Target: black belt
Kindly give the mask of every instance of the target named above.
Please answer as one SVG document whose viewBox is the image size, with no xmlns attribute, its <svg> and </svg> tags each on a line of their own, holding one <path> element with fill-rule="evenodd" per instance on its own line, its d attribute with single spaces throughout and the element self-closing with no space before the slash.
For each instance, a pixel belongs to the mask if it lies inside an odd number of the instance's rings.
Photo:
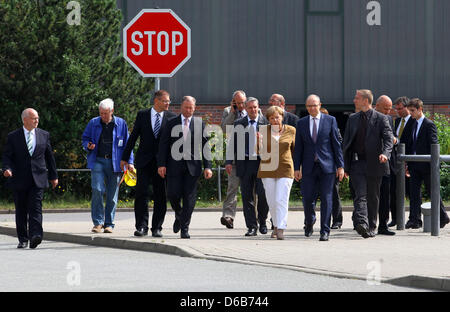
<svg viewBox="0 0 450 312">
<path fill-rule="evenodd" d="M 366 155 L 364 154 L 352 153 L 352 159 L 353 161 L 357 161 L 366 160 Z"/>
</svg>

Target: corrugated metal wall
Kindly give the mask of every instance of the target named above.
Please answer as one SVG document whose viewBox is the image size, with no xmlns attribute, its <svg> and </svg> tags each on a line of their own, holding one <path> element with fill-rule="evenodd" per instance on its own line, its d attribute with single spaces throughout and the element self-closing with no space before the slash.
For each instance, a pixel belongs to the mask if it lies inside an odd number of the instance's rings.
<svg viewBox="0 0 450 312">
<path fill-rule="evenodd" d="M 174 77 L 161 79 L 161 87 L 170 90 L 176 103 L 184 94 L 194 95 L 201 104 L 228 103 L 235 89 L 244 89 L 248 94 L 259 98 L 262 103 L 266 103 L 269 96 L 275 92 L 285 94 L 288 104 L 303 104 L 307 94 L 316 93 L 320 95 L 324 103 L 351 104 L 356 88 L 371 88 L 376 95 L 387 94 L 394 98 L 401 95 L 418 96 L 431 103 L 450 102 L 450 22 L 448 18 L 450 11 L 450 0 L 381 0 L 381 26 L 369 26 L 366 21 L 368 0 L 151 0 L 118 0 L 118 5 L 127 15 L 128 22 L 143 8 L 171 8 L 192 28 L 192 58 Z"/>
</svg>

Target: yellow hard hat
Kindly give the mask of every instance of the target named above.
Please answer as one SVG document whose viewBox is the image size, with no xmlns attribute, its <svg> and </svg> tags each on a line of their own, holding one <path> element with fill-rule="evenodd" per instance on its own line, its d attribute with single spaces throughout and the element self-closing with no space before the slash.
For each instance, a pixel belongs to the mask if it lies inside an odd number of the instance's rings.
<svg viewBox="0 0 450 312">
<path fill-rule="evenodd" d="M 123 179 L 124 181 L 127 185 L 132 187 L 136 185 L 137 179 L 137 171 L 135 168 L 134 172 L 132 172 L 129 170 L 125 171 Z"/>
</svg>

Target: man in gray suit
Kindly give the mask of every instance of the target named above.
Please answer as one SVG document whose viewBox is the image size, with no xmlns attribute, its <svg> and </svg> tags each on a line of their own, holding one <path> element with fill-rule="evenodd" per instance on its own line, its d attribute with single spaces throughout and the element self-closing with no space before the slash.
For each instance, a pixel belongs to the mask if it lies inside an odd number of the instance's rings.
<svg viewBox="0 0 450 312">
<path fill-rule="evenodd" d="M 389 160 L 393 146 L 393 134 L 387 117 L 384 115 L 372 109 L 373 95 L 370 90 L 357 90 L 354 100 L 355 108 L 358 112 L 350 116 L 346 128 L 344 138 L 344 159 L 346 176 L 350 176 L 355 194 L 354 201 L 354 220 L 355 228 L 359 235 L 365 238 L 374 237 L 377 224 L 377 218 L 382 177 L 389 174 Z"/>
<path fill-rule="evenodd" d="M 223 206 L 223 212 L 220 223 L 230 229 L 234 227 L 233 223 L 235 218 L 237 202 L 237 194 L 239 186 L 239 179 L 236 175 L 236 168 L 234 163 L 232 169 L 228 176 L 227 194 Z M 233 129 L 233 125 L 235 121 L 247 116 L 247 112 L 245 110 L 245 103 L 247 99 L 245 92 L 241 90 L 234 91 L 231 106 L 225 108 L 223 113 L 221 125 L 223 133 L 227 133 L 227 127 L 228 125 L 232 134 Z"/>
<path fill-rule="evenodd" d="M 236 167 L 233 162 L 231 171 L 228 175 L 227 195 L 223 204 L 223 213 L 220 220 L 222 225 L 223 225 L 230 229 L 234 228 L 234 220 L 236 212 L 237 200 L 237 193 L 240 185 L 240 181 L 236 174 Z M 223 112 L 221 125 L 223 133 L 227 134 L 227 125 L 231 136 L 233 134 L 234 128 L 234 122 L 248 115 L 245 109 L 247 98 L 246 93 L 241 90 L 236 90 L 233 94 L 231 105 L 225 108 Z M 258 115 L 263 117 L 262 112 L 259 108 L 258 111 Z"/>
</svg>

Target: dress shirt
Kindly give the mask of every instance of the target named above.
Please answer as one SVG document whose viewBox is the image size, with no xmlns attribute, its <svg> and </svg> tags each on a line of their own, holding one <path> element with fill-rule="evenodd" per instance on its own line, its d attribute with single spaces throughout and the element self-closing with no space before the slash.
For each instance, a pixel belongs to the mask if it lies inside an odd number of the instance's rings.
<svg viewBox="0 0 450 312">
<path fill-rule="evenodd" d="M 417 129 L 415 135 L 416 139 L 417 137 L 419 132 L 422 124 L 425 117 L 426 116 L 422 116 L 421 118 L 417 120 Z"/>
<path fill-rule="evenodd" d="M 319 126 L 321 117 L 321 113 L 319 113 L 316 117 L 312 117 L 310 114 L 310 133 L 312 138 L 313 134 L 313 127 L 314 123 L 313 118 L 316 118 L 316 122 L 317 132 L 318 135 L 319 131 Z"/>
<path fill-rule="evenodd" d="M 396 132 L 396 136 L 399 137 L 399 134 L 401 126 L 402 119 L 406 120 L 405 121 L 405 127 L 406 125 L 411 117 L 411 115 L 409 115 L 405 117 L 400 119 L 400 122 Z"/>
<path fill-rule="evenodd" d="M 36 146 L 36 133 L 35 129 L 33 129 L 30 131 L 29 131 L 24 127 L 23 127 L 25 138 L 25 144 L 27 144 L 27 140 L 30 132 L 31 132 L 32 148 L 31 155 L 33 154 Z"/>
<path fill-rule="evenodd" d="M 156 128 L 155 127 L 156 119 L 156 114 L 159 114 L 160 116 L 160 125 L 162 122 L 162 120 L 164 116 L 164 111 L 163 111 L 159 113 L 152 107 L 151 112 L 151 121 L 152 129 Z"/>
</svg>

